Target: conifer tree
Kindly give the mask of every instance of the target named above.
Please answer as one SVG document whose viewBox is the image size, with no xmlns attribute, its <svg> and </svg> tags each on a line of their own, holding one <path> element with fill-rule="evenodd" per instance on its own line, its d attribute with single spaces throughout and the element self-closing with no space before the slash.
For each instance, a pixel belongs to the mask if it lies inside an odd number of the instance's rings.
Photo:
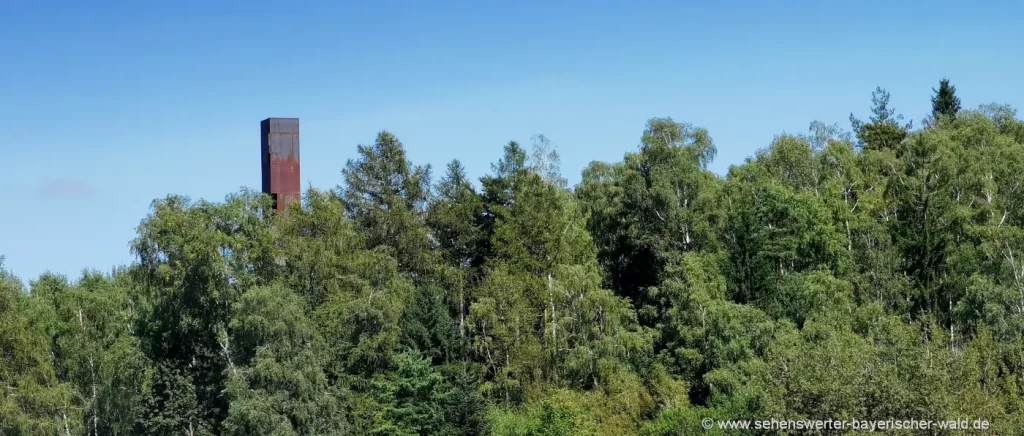
<svg viewBox="0 0 1024 436">
<path fill-rule="evenodd" d="M 932 114 L 935 118 L 944 117 L 955 117 L 961 108 L 960 99 L 955 95 L 956 88 L 952 85 L 948 79 L 944 78 L 940 80 L 940 85 L 938 89 L 932 89 L 935 94 L 931 99 L 932 105 Z"/>
<path fill-rule="evenodd" d="M 894 109 L 889 107 L 890 93 L 881 87 L 877 87 L 872 93 L 872 115 L 867 123 L 857 119 L 851 112 L 850 117 L 851 125 L 861 148 L 878 150 L 889 149 L 895 149 L 906 137 L 912 126 L 912 121 L 904 125 L 900 124 L 903 118 L 902 114 L 897 115 Z"/>
<path fill-rule="evenodd" d="M 383 130 L 378 135 L 373 145 L 362 145 L 358 146 L 359 158 L 348 161 L 343 172 L 345 184 L 336 188 L 335 194 L 342 199 L 347 213 L 366 234 L 369 248 L 388 247 L 399 263 L 399 267 L 402 272 L 420 276 L 427 272 L 431 266 L 429 241 L 423 215 L 430 192 L 430 166 L 415 166 L 407 160 L 404 146 L 394 134 Z"/>
</svg>

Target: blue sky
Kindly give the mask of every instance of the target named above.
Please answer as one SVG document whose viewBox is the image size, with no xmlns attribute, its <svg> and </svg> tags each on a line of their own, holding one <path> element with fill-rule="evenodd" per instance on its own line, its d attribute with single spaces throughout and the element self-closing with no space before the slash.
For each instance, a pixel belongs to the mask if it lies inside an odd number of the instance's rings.
<svg viewBox="0 0 1024 436">
<path fill-rule="evenodd" d="M 439 174 L 448 160 L 459 157 L 473 177 L 484 175 L 509 139 L 527 143 L 533 134 L 544 133 L 559 147 L 563 173 L 573 184 L 591 160 L 615 161 L 636 147 L 646 119 L 663 115 L 708 128 L 720 151 L 712 169 L 721 174 L 782 132 L 803 132 L 814 119 L 845 126 L 850 112 L 866 118 L 872 89 L 881 84 L 892 93 L 892 106 L 917 121 L 928 113 L 931 90 L 944 75 L 952 80 L 966 108 L 993 101 L 1023 107 L 1024 6 L 1017 2 L 747 1 L 691 2 L 666 1 L 358 2 L 263 1 L 71 2 L 0 0 L 0 174 L 5 195 L 0 207 L 0 255 L 6 255 L 5 268 L 29 281 L 45 270 L 76 276 L 83 267 L 104 270 L 133 260 L 127 246 L 152 200 L 173 193 L 216 200 L 245 186 L 259 189 L 259 121 L 268 117 L 300 117 L 304 184 L 330 189 L 341 181 L 340 171 L 359 143 L 370 143 L 381 128 L 398 134 L 414 163 L 431 163 Z"/>
</svg>

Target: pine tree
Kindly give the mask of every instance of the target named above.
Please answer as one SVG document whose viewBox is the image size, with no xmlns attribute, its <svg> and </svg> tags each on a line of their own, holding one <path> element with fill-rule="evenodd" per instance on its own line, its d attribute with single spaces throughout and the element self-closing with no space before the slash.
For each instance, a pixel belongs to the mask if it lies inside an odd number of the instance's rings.
<svg viewBox="0 0 1024 436">
<path fill-rule="evenodd" d="M 903 119 L 903 115 L 895 113 L 895 109 L 889 108 L 890 93 L 881 87 L 877 87 L 872 93 L 872 115 L 868 124 L 856 118 L 851 112 L 850 117 L 851 126 L 859 141 L 859 145 L 864 149 L 872 149 L 876 150 L 896 148 L 906 137 L 912 126 L 912 122 L 905 125 L 898 123 Z"/>
<path fill-rule="evenodd" d="M 952 85 L 948 79 L 944 78 L 940 80 L 939 90 L 933 89 L 934 95 L 931 100 L 933 109 L 932 113 L 935 118 L 944 117 L 955 117 L 961 108 L 960 100 L 955 94 L 956 88 Z"/>
</svg>

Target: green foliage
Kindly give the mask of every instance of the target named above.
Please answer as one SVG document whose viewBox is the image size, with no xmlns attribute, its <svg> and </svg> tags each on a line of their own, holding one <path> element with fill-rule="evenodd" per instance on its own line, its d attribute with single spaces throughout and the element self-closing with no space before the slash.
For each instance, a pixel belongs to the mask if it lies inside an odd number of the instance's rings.
<svg viewBox="0 0 1024 436">
<path fill-rule="evenodd" d="M 360 159 L 348 161 L 343 172 L 345 186 L 337 188 L 336 193 L 343 201 L 346 213 L 365 233 L 369 248 L 388 247 L 403 272 L 423 272 L 429 268 L 430 247 L 426 228 L 422 222 L 422 215 L 430 190 L 430 167 L 414 166 L 406 160 L 404 147 L 396 136 L 386 131 L 381 131 L 372 146 L 362 145 L 358 147 Z"/>
<path fill-rule="evenodd" d="M 456 266 L 478 266 L 483 262 L 480 258 L 479 248 L 485 235 L 480 225 L 484 203 L 475 190 L 462 165 L 458 160 L 454 160 L 448 165 L 446 174 L 437 185 L 434 197 L 428 208 L 427 222 L 439 248 L 448 262 Z"/>
<path fill-rule="evenodd" d="M 74 428 L 77 434 L 81 425 L 81 408 L 75 403 L 74 384 L 58 381 L 49 351 L 47 334 L 40 324 L 50 320 L 32 320 L 29 316 L 29 298 L 24 292 L 20 281 L 3 269 L 2 260 L 0 257 L 0 434 L 27 435 L 49 435 Z"/>
<path fill-rule="evenodd" d="M 665 118 L 651 119 L 642 137 L 639 153 L 628 153 L 623 163 L 612 166 L 595 162 L 585 171 L 583 180 L 576 192 L 589 216 L 588 229 L 593 235 L 610 286 L 634 301 L 640 311 L 641 320 L 650 325 L 653 321 L 651 313 L 660 309 L 647 300 L 647 289 L 660 283 L 663 278 L 661 273 L 674 254 L 713 248 L 719 243 L 717 236 L 721 222 L 717 199 L 720 189 L 717 178 L 705 169 L 717 152 L 706 130 Z"/>
<path fill-rule="evenodd" d="M 933 89 L 934 95 L 931 100 L 932 106 L 932 114 L 935 118 L 944 117 L 955 117 L 961 108 L 960 104 L 960 100 L 955 94 L 955 86 L 951 85 L 948 79 L 943 78 L 940 81 L 939 89 Z"/>
<path fill-rule="evenodd" d="M 86 272 L 76 284 L 70 286 L 62 277 L 46 274 L 32 284 L 32 293 L 38 306 L 37 319 L 51 321 L 47 326 L 51 333 L 51 350 L 57 372 L 58 379 L 71 383 L 78 388 L 77 396 L 84 418 L 83 427 L 86 434 L 129 434 L 141 414 L 140 404 L 143 398 L 142 388 L 139 383 L 144 377 L 149 365 L 131 328 L 132 318 L 131 307 L 123 276 L 112 280 L 96 272 Z"/>
<path fill-rule="evenodd" d="M 461 293 L 446 295 L 443 287 L 450 275 L 432 248 L 432 239 L 426 218 L 430 183 L 430 167 L 415 166 L 406 160 L 404 147 L 394 135 L 384 131 L 379 134 L 374 146 L 359 146 L 360 159 L 348 162 L 343 172 L 346 184 L 335 191 L 341 199 L 347 213 L 366 237 L 367 248 L 384 250 L 396 259 L 399 272 L 412 280 L 416 287 L 411 302 L 406 302 L 410 309 L 403 312 L 401 324 L 406 327 L 400 336 L 404 344 L 423 351 L 439 362 L 445 361 L 459 351 L 458 335 L 447 307 L 463 306 Z M 464 184 L 457 163 L 440 189 L 456 198 L 464 198 Z M 459 255 L 459 245 L 473 242 L 459 239 L 461 235 L 456 235 L 454 240 L 448 240 L 448 259 Z M 441 227 L 452 224 L 452 217 L 443 217 Z M 462 226 L 451 231 L 463 231 Z"/>
<path fill-rule="evenodd" d="M 323 340 L 314 325 L 308 318 L 302 299 L 288 289 L 279 286 L 255 287 L 246 292 L 232 308 L 232 319 L 229 327 L 230 333 L 221 339 L 222 348 L 228 355 L 228 377 L 226 394 L 230 402 L 228 416 L 224 423 L 225 434 L 256 434 L 305 435 L 344 434 L 344 422 L 340 417 L 336 396 L 332 396 L 323 367 Z"/>
<path fill-rule="evenodd" d="M 211 422 L 203 418 L 207 410 L 199 401 L 197 390 L 194 386 L 195 379 L 188 376 L 184 371 L 174 368 L 170 364 L 158 363 L 155 368 L 142 378 L 144 397 L 142 418 L 136 422 L 134 434 L 167 434 L 212 435 Z"/>
<path fill-rule="evenodd" d="M 954 88 L 944 79 L 934 97 L 934 120 L 918 131 L 900 122 L 884 89 L 875 89 L 870 121 L 852 120 L 852 133 L 816 120 L 805 135 L 781 135 L 722 177 L 707 170 L 717 151 L 707 130 L 667 118 L 650 119 L 637 148 L 615 163 L 591 162 L 577 187 L 568 190 L 552 141 L 538 134 L 529 153 L 513 141 L 477 188 L 457 160 L 434 185 L 428 167 L 413 165 L 397 137 L 384 131 L 343 168 L 344 182 L 331 193 L 310 188 L 302 202 L 283 214 L 271 212 L 269 197 L 244 189 L 215 203 L 173 196 L 155 201 L 131 245 L 138 262 L 107 275 L 89 271 L 74 280 L 48 273 L 30 282 L 30 291 L 0 267 L 0 435 L 343 435 L 659 435 L 730 434 L 720 429 L 703 430 L 704 419 L 987 419 L 998 434 L 1020 434 L 1024 417 L 1024 122 L 1005 104 L 961 111 Z"/>
<path fill-rule="evenodd" d="M 456 325 L 460 342 L 466 337 L 466 319 L 469 308 L 471 287 L 480 276 L 485 257 L 485 251 L 489 246 L 489 235 L 485 231 L 484 201 L 471 184 L 460 162 L 454 159 L 448 166 L 446 174 L 437 185 L 434 197 L 428 207 L 426 221 L 443 261 L 436 270 L 438 282 L 445 290 L 446 300 L 454 316 L 452 323 Z M 430 303 L 436 302 L 436 297 L 424 295 L 419 300 Z M 433 318 L 443 323 L 443 318 Z"/>
<path fill-rule="evenodd" d="M 860 121 L 851 113 L 850 118 L 851 125 L 862 149 L 869 150 L 876 150 L 895 149 L 906 137 L 913 124 L 900 125 L 903 115 L 896 115 L 895 110 L 888 107 L 890 95 L 884 88 L 878 87 L 872 93 L 872 115 L 867 123 Z"/>
<path fill-rule="evenodd" d="M 185 428 L 215 432 L 227 416 L 228 402 L 224 395 L 228 356 L 222 349 L 220 338 L 230 322 L 231 307 L 248 288 L 266 283 L 279 271 L 270 216 L 261 212 L 270 209 L 267 197 L 244 191 L 238 195 L 230 195 L 222 205 L 201 201 L 193 204 L 189 199 L 173 196 L 154 202 L 153 211 L 139 226 L 139 235 L 132 245 L 140 261 L 133 270 L 135 287 L 134 303 L 140 312 L 134 324 L 144 354 L 157 365 L 156 381 L 150 385 L 146 407 L 160 407 L 145 413 L 160 420 L 156 428 Z M 182 407 L 180 414 L 164 407 Z"/>
<path fill-rule="evenodd" d="M 385 435 L 452 434 L 453 430 L 446 427 L 444 405 L 451 401 L 453 391 L 439 371 L 427 360 L 414 353 L 402 353 L 396 357 L 395 370 L 377 377 L 371 382 L 380 407 L 375 414 L 370 434 Z"/>
</svg>

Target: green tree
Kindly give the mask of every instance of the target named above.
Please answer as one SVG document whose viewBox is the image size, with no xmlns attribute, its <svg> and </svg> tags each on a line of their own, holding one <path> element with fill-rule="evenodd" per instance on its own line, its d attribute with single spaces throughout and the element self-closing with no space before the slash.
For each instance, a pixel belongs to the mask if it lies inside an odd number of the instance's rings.
<svg viewBox="0 0 1024 436">
<path fill-rule="evenodd" d="M 134 434 L 158 434 L 162 435 L 179 434 L 194 436 L 215 434 L 212 429 L 220 421 L 211 421 L 205 416 L 209 411 L 200 402 L 195 385 L 196 381 L 184 371 L 173 367 L 170 363 L 159 362 L 147 375 L 143 388 L 144 394 L 142 407 L 143 417 L 135 423 Z"/>
<path fill-rule="evenodd" d="M 52 312 L 51 338 L 53 356 L 58 378 L 75 386 L 83 409 L 85 433 L 91 435 L 109 434 L 120 435 L 129 434 L 135 423 L 141 417 L 142 387 L 149 364 L 143 355 L 137 338 L 133 334 L 131 325 L 134 321 L 123 275 L 111 280 L 97 272 L 87 270 L 75 285 L 69 285 L 62 277 L 46 274 L 33 283 L 33 297 Z"/>
<path fill-rule="evenodd" d="M 133 303 L 139 312 L 134 327 L 145 355 L 157 365 L 155 382 L 148 384 L 147 414 L 161 421 L 148 428 L 189 429 L 197 434 L 209 431 L 216 434 L 228 411 L 228 402 L 224 394 L 228 362 L 220 341 L 229 326 L 231 307 L 245 290 L 269 282 L 280 270 L 271 222 L 273 215 L 262 213 L 271 206 L 268 196 L 244 191 L 230 196 L 221 204 L 202 201 L 194 203 L 186 198 L 173 196 L 154 202 L 151 214 L 140 224 L 133 248 L 139 259 L 132 272 L 137 289 L 133 293 Z M 187 412 L 174 410 L 171 406 L 191 409 Z"/>
<path fill-rule="evenodd" d="M 896 115 L 883 88 L 875 89 L 870 121 L 852 120 L 853 134 L 816 120 L 804 135 L 781 134 L 722 177 L 707 170 L 717 151 L 708 131 L 664 117 L 648 120 L 638 146 L 617 162 L 591 162 L 577 187 L 568 190 L 554 145 L 542 135 L 534 136 L 532 153 L 511 141 L 476 189 L 461 164 L 454 160 L 432 192 L 428 168 L 411 164 L 399 139 L 384 131 L 345 166 L 343 184 L 330 193 L 310 188 L 288 214 L 269 214 L 270 197 L 246 189 L 213 203 L 172 195 L 154 202 L 131 244 L 138 261 L 105 275 L 89 270 L 73 280 L 46 272 L 28 286 L 0 267 L 0 435 L 225 435 L 229 434 L 648 435 L 704 434 L 700 421 L 763 417 L 786 419 L 987 419 L 998 434 L 1019 434 L 1024 421 L 1024 124 L 1007 104 L 960 110 L 953 87 L 944 80 L 936 92 L 936 121 L 915 132 Z"/>
<path fill-rule="evenodd" d="M 444 405 L 452 400 L 453 390 L 440 372 L 425 359 L 414 353 L 404 353 L 397 356 L 395 371 L 376 377 L 373 382 L 374 392 L 382 408 L 376 412 L 370 434 L 388 435 L 453 434 L 455 430 L 446 425 Z"/>
<path fill-rule="evenodd" d="M 503 198 L 503 202 L 487 206 L 495 216 L 495 228 L 492 238 L 493 253 L 487 260 L 487 273 L 480 286 L 475 289 L 469 320 L 473 327 L 471 343 L 476 356 L 488 366 L 490 378 L 481 388 L 495 397 L 511 403 L 523 400 L 547 383 L 592 388 L 605 384 L 624 365 L 628 366 L 627 354 L 638 361 L 651 352 L 649 338 L 638 328 L 635 317 L 628 303 L 601 287 L 601 275 L 592 241 L 586 230 L 586 217 L 571 192 L 559 188 L 533 170 L 507 171 L 521 155 L 511 143 L 501 163 L 495 166 L 499 173 L 484 181 L 491 190 L 488 199 Z M 494 192 L 497 186 L 507 187 L 507 192 Z"/>
<path fill-rule="evenodd" d="M 0 357 L 0 434 L 28 435 L 77 434 L 81 433 L 82 409 L 75 400 L 75 388 L 72 384 L 60 382 L 57 378 L 50 355 L 47 335 L 43 326 L 50 320 L 31 319 L 28 299 L 19 280 L 3 269 L 3 257 L 0 255 Z"/>
<path fill-rule="evenodd" d="M 426 219 L 426 213 L 430 192 L 430 166 L 414 166 L 407 160 L 404 147 L 397 137 L 386 131 L 379 133 L 373 146 L 359 146 L 360 159 L 348 161 L 344 172 L 345 186 L 337 188 L 336 193 L 343 201 L 347 214 L 365 234 L 369 249 L 384 248 L 397 260 L 399 271 L 411 279 L 416 287 L 411 310 L 404 311 L 402 324 L 408 327 L 400 335 L 404 343 L 426 353 L 439 361 L 454 356 L 459 346 L 459 337 L 449 309 L 457 307 L 445 294 L 446 275 L 433 248 Z"/>
<path fill-rule="evenodd" d="M 329 387 L 327 378 L 323 371 L 323 340 L 306 314 L 306 307 L 299 296 L 288 289 L 278 286 L 254 287 L 242 295 L 232 308 L 232 317 L 227 337 L 222 338 L 223 350 L 228 359 L 226 394 L 229 400 L 229 414 L 224 423 L 224 433 L 229 434 L 321 435 L 334 434 L 345 434 L 345 423 L 336 397 Z"/>
<path fill-rule="evenodd" d="M 343 172 L 345 185 L 336 188 L 335 193 L 343 202 L 346 212 L 366 234 L 366 241 L 369 248 L 388 247 L 397 260 L 401 271 L 421 275 L 428 271 L 432 265 L 430 257 L 430 243 L 423 217 L 430 190 L 430 166 L 415 166 L 407 160 L 403 144 L 391 132 L 381 131 L 373 145 L 358 145 L 359 159 L 349 160 Z"/>
<path fill-rule="evenodd" d="M 484 228 L 484 203 L 466 175 L 464 168 L 459 161 L 455 160 L 448 164 L 446 175 L 437 183 L 435 194 L 428 208 L 426 220 L 441 256 L 444 260 L 444 267 L 437 269 L 443 286 L 447 290 L 446 295 L 448 303 L 453 310 L 458 327 L 459 338 L 464 338 L 466 330 L 466 319 L 470 298 L 469 291 L 478 278 L 485 259 L 483 249 L 488 243 Z"/>
<path fill-rule="evenodd" d="M 480 223 L 483 213 L 483 202 L 466 174 L 465 169 L 457 159 L 448 164 L 446 175 L 437 183 L 435 194 L 428 208 L 427 222 L 438 247 L 446 261 L 452 266 L 465 267 L 479 267 L 483 262 L 479 252 L 485 235 Z"/>
<path fill-rule="evenodd" d="M 530 171 L 527 165 L 527 153 L 517 142 L 511 141 L 504 146 L 504 156 L 495 164 L 491 165 L 491 173 L 481 178 L 483 211 L 480 221 L 480 227 L 484 233 L 483 242 L 480 247 L 478 255 L 486 259 L 492 258 L 496 255 L 492 240 L 495 233 L 501 211 L 512 204 L 514 197 L 514 193 L 519 183 Z"/>
<path fill-rule="evenodd" d="M 400 274 L 397 263 L 386 248 L 367 249 L 364 237 L 355 223 L 344 216 L 342 203 L 321 191 L 309 190 L 306 195 L 304 208 L 293 211 L 279 225 L 282 250 L 288 260 L 285 270 L 286 286 L 306 298 L 310 314 L 325 342 L 327 377 L 347 383 L 353 378 L 371 377 L 390 368 L 392 357 L 401 351 L 402 316 L 415 297 L 415 288 L 412 282 Z"/>
<path fill-rule="evenodd" d="M 584 173 L 584 179 L 576 191 L 589 218 L 588 229 L 593 234 L 609 285 L 620 295 L 631 299 L 640 312 L 642 321 L 648 326 L 656 309 L 646 295 L 648 288 L 659 285 L 665 268 L 673 254 L 712 248 L 717 244 L 716 227 L 720 221 L 717 216 L 718 178 L 706 170 L 706 165 L 715 157 L 716 149 L 707 131 L 669 118 L 656 118 L 648 121 L 638 153 L 627 154 L 623 163 L 612 166 L 594 162 Z"/>
<path fill-rule="evenodd" d="M 851 112 L 850 119 L 852 129 L 858 140 L 858 145 L 863 149 L 869 150 L 886 149 L 895 149 L 906 137 L 912 126 L 912 122 L 905 125 L 899 124 L 904 116 L 895 114 L 895 109 L 889 108 L 890 95 L 884 88 L 878 87 L 872 92 L 872 114 L 868 123 L 858 120 Z"/>
<path fill-rule="evenodd" d="M 931 99 L 932 107 L 932 116 L 937 119 L 941 117 L 955 117 L 961 108 L 960 100 L 955 94 L 956 88 L 952 85 L 948 79 L 944 78 L 940 80 L 940 85 L 938 89 L 933 89 L 934 94 Z"/>
</svg>

